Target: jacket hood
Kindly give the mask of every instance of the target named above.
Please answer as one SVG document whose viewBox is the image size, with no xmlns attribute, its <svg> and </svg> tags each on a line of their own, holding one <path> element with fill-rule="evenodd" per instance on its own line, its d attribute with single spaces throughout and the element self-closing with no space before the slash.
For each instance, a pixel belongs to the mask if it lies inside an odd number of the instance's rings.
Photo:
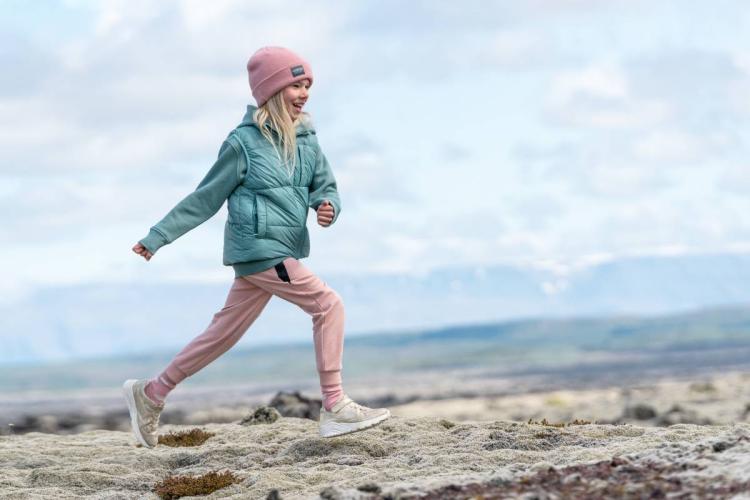
<svg viewBox="0 0 750 500">
<path fill-rule="evenodd" d="M 260 129 L 259 125 L 255 121 L 253 117 L 255 112 L 259 108 L 256 106 L 248 103 L 247 109 L 240 126 L 253 126 L 258 129 Z M 311 133 L 315 134 L 315 130 L 309 120 L 306 120 L 296 126 L 296 136 L 306 135 Z M 267 127 L 271 127 L 267 125 Z"/>
</svg>

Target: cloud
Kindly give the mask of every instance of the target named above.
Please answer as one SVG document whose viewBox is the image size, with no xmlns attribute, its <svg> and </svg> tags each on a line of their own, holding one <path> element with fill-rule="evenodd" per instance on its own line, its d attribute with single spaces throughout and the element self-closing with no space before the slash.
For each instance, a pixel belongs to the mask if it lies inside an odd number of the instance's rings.
<svg viewBox="0 0 750 500">
<path fill-rule="evenodd" d="M 732 80 L 729 84 L 728 92 L 731 105 L 739 112 L 750 116 L 750 51 L 738 51 L 733 54 L 733 63 L 741 72 L 742 76 Z"/>
<path fill-rule="evenodd" d="M 244 64 L 252 51 L 266 43 L 306 47 L 314 60 L 344 9 L 305 3 L 306 17 L 289 17 L 286 7 L 302 7 L 303 3 L 250 5 L 245 2 L 212 2 L 210 7 L 195 2 L 175 3 L 107 1 L 84 5 L 94 10 L 94 26 L 54 45 L 37 45 L 34 32 L 3 35 L 19 39 L 11 51 L 4 51 L 0 57 L 10 67 L 27 60 L 17 71 L 19 78 L 12 88 L 3 87 L 0 96 L 0 147 L 7 170 L 24 169 L 30 145 L 38 149 L 34 169 L 151 168 L 170 159 L 187 160 L 207 150 L 215 151 L 231 128 L 241 120 L 244 104 L 251 101 Z M 22 79 L 34 74 L 33 86 Z"/>
<path fill-rule="evenodd" d="M 53 55 L 22 35 L 2 30 L 0 34 L 0 63 L 5 69 L 13 68 L 12 77 L 0 78 L 0 96 L 16 99 L 33 95 L 43 86 L 46 77 L 58 64 Z"/>
<path fill-rule="evenodd" d="M 559 192 L 561 197 L 581 199 L 587 199 L 594 204 L 602 203 L 601 198 L 627 200 L 637 197 L 649 196 L 674 185 L 666 169 L 657 169 L 633 158 L 628 142 L 622 138 L 609 136 L 601 141 L 585 138 L 576 142 L 566 141 L 552 145 L 536 146 L 526 143 L 519 144 L 512 152 L 512 156 L 518 163 L 517 170 L 522 177 L 549 191 Z"/>
<path fill-rule="evenodd" d="M 705 162 L 716 158 L 729 148 L 737 146 L 727 134 L 719 132 L 704 134 L 698 134 L 677 130 L 657 130 L 645 134 L 634 141 L 632 147 L 634 159 L 650 163 L 661 162 L 675 162 L 683 165 L 690 164 L 705 165 Z"/>
<path fill-rule="evenodd" d="M 611 57 L 584 67 L 560 71 L 551 80 L 546 102 L 547 118 L 554 124 L 596 129 L 636 129 L 673 127 L 682 129 L 687 133 L 715 133 L 719 131 L 731 132 L 739 126 L 747 105 L 747 90 L 750 79 L 746 71 L 745 56 L 730 49 L 676 48 L 622 56 L 618 58 Z M 669 148 L 684 148 L 691 138 L 679 139 L 674 133 L 668 138 Z M 682 147 L 675 144 L 679 141 L 683 142 Z"/>
<path fill-rule="evenodd" d="M 415 201 L 415 196 L 409 189 L 404 178 L 389 160 L 384 149 L 365 137 L 357 135 L 341 141 L 337 141 L 338 146 L 331 148 L 329 153 L 325 153 L 334 172 L 339 190 L 346 199 L 341 201 L 350 208 L 367 210 L 382 203 L 392 202 L 403 205 L 407 205 Z M 323 148 L 324 152 L 329 150 Z"/>
<path fill-rule="evenodd" d="M 728 165 L 723 168 L 721 173 L 716 182 L 716 186 L 719 190 L 738 195 L 745 199 L 750 191 L 750 163 L 744 162 L 745 163 Z"/>
<path fill-rule="evenodd" d="M 467 163 L 472 158 L 473 154 L 471 150 L 467 146 L 451 141 L 441 142 L 439 147 L 438 154 L 444 161 L 452 163 Z"/>
<path fill-rule="evenodd" d="M 546 109 L 547 117 L 552 124 L 590 128 L 632 128 L 650 126 L 664 122 L 669 118 L 671 111 L 667 103 L 657 99 L 642 99 L 633 95 L 627 75 L 621 66 L 613 62 L 602 62 L 578 70 L 562 71 L 553 77 L 546 100 Z"/>
<path fill-rule="evenodd" d="M 731 50 L 717 50 L 693 48 L 679 48 L 671 50 L 656 51 L 628 58 L 626 62 L 627 71 L 634 93 L 645 98 L 665 99 L 678 104 L 682 117 L 689 117 L 693 112 L 702 113 L 717 108 L 728 109 L 727 89 L 730 82 L 742 77 L 742 73 L 735 64 Z"/>
<path fill-rule="evenodd" d="M 741 245 L 748 237 L 745 162 L 747 156 L 748 58 L 730 29 L 715 38 L 702 34 L 698 8 L 662 7 L 652 25 L 637 19 L 652 8 L 647 3 L 537 0 L 528 3 L 446 2 L 145 2 L 68 2 L 51 30 L 42 16 L 3 33 L 0 61 L 18 70 L 0 85 L 0 209 L 13 214 L 4 237 L 7 281 L 21 283 L 88 281 L 117 268 L 124 279 L 144 279 L 127 266 L 130 245 L 196 185 L 213 162 L 222 140 L 239 120 L 250 97 L 244 65 L 251 52 L 263 44 L 296 47 L 315 67 L 317 91 L 311 105 L 319 125 L 321 143 L 339 182 L 345 212 L 333 229 L 310 228 L 319 268 L 358 272 L 363 266 L 395 270 L 455 264 L 553 260 L 570 264 L 583 255 L 621 255 L 633 250 L 681 245 L 692 250 Z M 196 273 L 208 280 L 228 270 L 214 267 L 220 258 L 222 214 L 160 255 L 159 265 L 148 268 L 158 280 Z M 668 34 L 662 29 L 664 11 L 673 14 Z M 41 263 L 38 270 L 15 264 L 30 260 Z M 102 251 L 91 261 L 81 249 Z M 561 26 L 572 20 L 575 33 Z"/>
</svg>

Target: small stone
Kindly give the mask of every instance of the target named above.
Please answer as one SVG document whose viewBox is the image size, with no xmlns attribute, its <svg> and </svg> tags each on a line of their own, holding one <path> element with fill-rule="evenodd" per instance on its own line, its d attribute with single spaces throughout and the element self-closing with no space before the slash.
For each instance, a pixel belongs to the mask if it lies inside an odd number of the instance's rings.
<svg viewBox="0 0 750 500">
<path fill-rule="evenodd" d="M 273 423 L 281 417 L 280 413 L 275 408 L 268 406 L 260 406 L 251 414 L 243 418 L 240 424 L 243 425 L 269 424 Z"/>
<path fill-rule="evenodd" d="M 280 391 L 270 401 L 268 406 L 274 407 L 283 417 L 305 418 L 318 421 L 319 419 L 321 404 L 321 399 L 304 397 L 299 391 L 290 392 Z"/>
<path fill-rule="evenodd" d="M 273 489 L 271 490 L 270 490 L 266 497 L 266 500 L 281 500 L 281 497 L 278 489 Z"/>
<path fill-rule="evenodd" d="M 378 484 L 374 483 L 365 483 L 357 487 L 357 490 L 365 492 L 373 493 L 377 494 L 381 493 L 381 488 Z"/>
<path fill-rule="evenodd" d="M 441 419 L 439 422 L 439 424 L 443 426 L 444 428 L 449 429 L 455 426 L 456 424 L 446 419 Z"/>
<path fill-rule="evenodd" d="M 715 442 L 712 447 L 714 452 L 719 453 L 724 451 L 734 446 L 737 443 L 732 443 L 724 441 L 718 441 L 720 442 Z"/>
<path fill-rule="evenodd" d="M 640 403 L 626 408 L 624 414 L 624 418 L 629 418 L 637 420 L 647 420 L 657 417 L 657 412 L 651 405 Z"/>
<path fill-rule="evenodd" d="M 340 489 L 334 486 L 329 486 L 320 491 L 320 498 L 326 500 L 343 500 L 343 495 Z"/>
<path fill-rule="evenodd" d="M 356 457 L 346 456 L 345 456 L 338 459 L 337 464 L 340 465 L 354 466 L 361 465 L 364 463 L 362 460 Z"/>
<path fill-rule="evenodd" d="M 568 484 L 581 482 L 582 478 L 580 473 L 573 473 L 563 477 L 561 483 L 564 485 L 568 485 Z"/>
<path fill-rule="evenodd" d="M 513 473 L 509 471 L 505 470 L 501 470 L 496 472 L 491 476 L 487 482 L 488 485 L 496 487 L 505 487 L 511 484 L 513 477 Z"/>
</svg>

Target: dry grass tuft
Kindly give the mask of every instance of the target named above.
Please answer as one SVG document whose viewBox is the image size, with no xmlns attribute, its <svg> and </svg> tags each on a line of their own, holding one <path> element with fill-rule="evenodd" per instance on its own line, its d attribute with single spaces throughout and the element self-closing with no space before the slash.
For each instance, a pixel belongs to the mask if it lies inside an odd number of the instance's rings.
<svg viewBox="0 0 750 500">
<path fill-rule="evenodd" d="M 215 433 L 206 432 L 200 429 L 190 429 L 192 430 L 175 433 L 171 433 L 163 435 L 159 435 L 158 439 L 158 443 L 168 446 L 175 447 L 185 447 L 198 446 L 204 443 L 206 440 L 215 435 Z"/>
<path fill-rule="evenodd" d="M 577 419 L 576 419 L 571 422 L 567 425 L 585 425 L 592 424 L 592 422 L 587 420 Z"/>
<path fill-rule="evenodd" d="M 183 496 L 206 495 L 235 483 L 241 482 L 230 470 L 222 473 L 212 472 L 197 477 L 185 476 L 174 476 L 168 477 L 156 485 L 154 491 L 160 498 L 167 500 L 171 500 L 179 498 Z"/>
<path fill-rule="evenodd" d="M 562 422 L 560 423 L 551 423 L 545 418 L 540 421 L 534 421 L 530 418 L 526 424 L 533 425 L 540 425 L 552 427 L 558 427 L 558 428 L 567 426 L 576 425 L 585 425 L 593 423 L 587 420 L 576 419 L 571 422 L 567 423 Z"/>
</svg>

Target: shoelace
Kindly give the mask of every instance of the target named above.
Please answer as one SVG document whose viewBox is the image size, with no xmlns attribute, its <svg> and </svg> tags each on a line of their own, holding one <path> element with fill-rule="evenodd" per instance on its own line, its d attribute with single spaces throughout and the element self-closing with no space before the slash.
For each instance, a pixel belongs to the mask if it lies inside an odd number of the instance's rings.
<svg viewBox="0 0 750 500">
<path fill-rule="evenodd" d="M 366 407 L 355 402 L 353 402 L 349 405 L 352 406 L 358 414 L 359 416 L 364 415 L 369 408 Z"/>
<path fill-rule="evenodd" d="M 161 412 L 161 409 L 153 410 L 146 404 L 145 406 L 146 414 L 143 418 L 143 427 L 147 432 L 152 433 L 156 431 Z M 144 398 L 148 398 L 144 391 L 143 396 Z"/>
<path fill-rule="evenodd" d="M 151 413 L 147 415 L 144 419 L 144 429 L 151 433 L 152 433 L 156 430 L 161 412 L 154 412 L 156 413 Z"/>
</svg>

